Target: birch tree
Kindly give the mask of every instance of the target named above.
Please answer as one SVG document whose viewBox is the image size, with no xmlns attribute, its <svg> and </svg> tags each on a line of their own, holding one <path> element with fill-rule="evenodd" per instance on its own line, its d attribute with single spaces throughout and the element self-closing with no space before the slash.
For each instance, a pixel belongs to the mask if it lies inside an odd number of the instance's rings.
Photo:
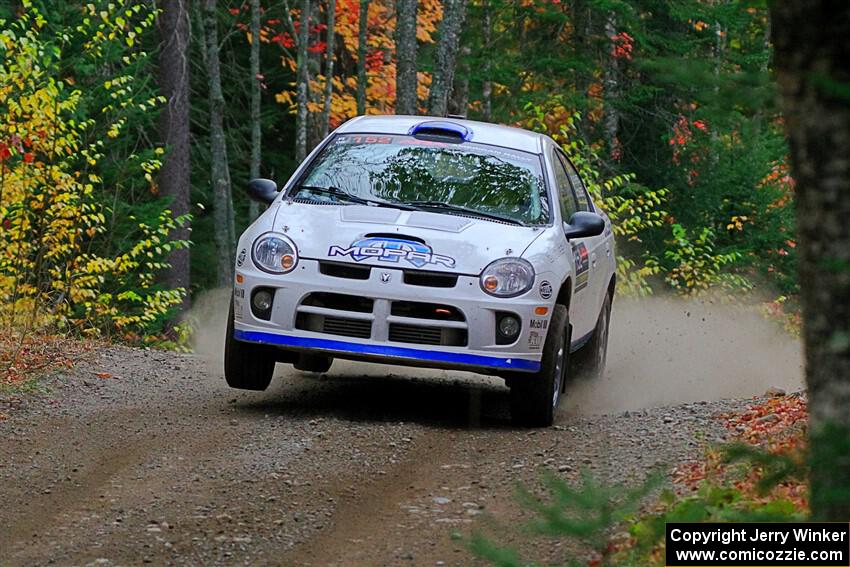
<svg viewBox="0 0 850 567">
<path fill-rule="evenodd" d="M 204 9 L 204 22 L 206 45 L 206 58 L 209 94 L 209 113 L 211 168 L 211 180 L 213 192 L 213 211 L 215 222 L 215 238 L 217 250 L 219 283 L 224 286 L 232 285 L 233 271 L 233 249 L 235 245 L 235 234 L 230 176 L 227 152 L 227 145 L 223 123 L 223 116 L 225 105 L 221 84 L 221 74 L 217 24 L 217 0 L 205 0 Z"/>
<path fill-rule="evenodd" d="M 437 47 L 435 67 L 430 90 L 428 106 L 430 115 L 443 116 L 447 113 L 448 101 L 454 81 L 454 77 L 461 30 L 466 14 L 466 0 L 443 0 L 444 16 L 440 28 L 440 35 Z"/>
<path fill-rule="evenodd" d="M 167 149 L 160 172 L 158 185 L 162 194 L 171 198 L 170 207 L 174 216 L 186 215 L 189 211 L 190 197 L 190 181 L 189 60 L 190 25 L 188 4 L 190 0 L 162 0 L 160 4 L 161 11 L 158 18 L 159 37 L 161 44 L 159 58 L 158 80 L 161 91 L 167 102 L 159 118 L 159 137 Z M 190 285 L 190 256 L 188 248 L 177 248 L 169 257 L 170 267 L 165 275 L 165 284 L 170 288 L 185 288 L 188 292 Z M 190 240 L 189 227 L 183 227 L 174 231 L 173 238 L 181 240 Z M 187 292 L 180 309 L 184 312 L 189 308 L 189 296 Z"/>
<path fill-rule="evenodd" d="M 396 114 L 417 114 L 418 110 L 417 85 L 417 40 L 416 33 L 418 0 L 397 0 L 396 49 Z"/>
<path fill-rule="evenodd" d="M 783 0 L 770 3 L 776 71 L 783 97 L 785 121 L 790 141 L 793 176 L 796 182 L 799 276 L 804 318 L 803 333 L 810 418 L 809 431 L 812 457 L 810 500 L 813 519 L 843 521 L 850 517 L 850 222 L 850 157 L 847 149 L 850 145 L 850 44 L 847 40 L 847 31 L 850 27 L 850 5 L 822 0 Z"/>
<path fill-rule="evenodd" d="M 311 0 L 302 0 L 299 22 L 297 46 L 296 95 L 296 159 L 299 163 L 305 159 L 307 152 L 308 103 L 309 97 L 309 72 L 308 67 L 309 59 L 308 48 L 311 4 Z"/>
<path fill-rule="evenodd" d="M 611 43 L 608 50 L 608 59 L 603 78 L 604 92 L 603 127 L 604 138 L 610 157 L 616 157 L 619 152 L 619 130 L 620 114 L 616 105 L 619 94 L 619 77 L 620 71 L 619 62 L 613 42 L 616 34 L 616 17 L 612 12 L 606 20 L 604 28 L 606 36 Z"/>
</svg>

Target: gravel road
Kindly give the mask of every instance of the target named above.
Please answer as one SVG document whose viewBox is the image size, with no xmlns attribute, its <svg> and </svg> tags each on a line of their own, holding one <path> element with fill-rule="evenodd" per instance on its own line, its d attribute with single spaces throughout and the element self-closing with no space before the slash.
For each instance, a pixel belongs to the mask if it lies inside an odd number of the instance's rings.
<svg viewBox="0 0 850 567">
<path fill-rule="evenodd" d="M 602 480 L 638 482 L 658 464 L 669 466 L 699 456 L 705 442 L 721 441 L 727 432 L 717 414 L 744 407 L 750 400 L 692 401 L 648 409 L 629 408 L 636 398 L 593 397 L 587 384 L 574 385 L 555 427 L 543 430 L 516 430 L 509 424 L 507 390 L 499 381 L 466 374 L 336 362 L 328 375 L 306 374 L 281 366 L 270 390 L 258 394 L 227 389 L 218 364 L 199 356 L 108 347 L 72 371 L 44 380 L 42 393 L 0 397 L 0 408 L 10 416 L 0 427 L 0 565 L 290 565 L 295 566 L 476 565 L 454 533 L 469 535 L 484 524 L 522 522 L 523 515 L 512 494 L 517 481 L 536 486 L 545 470 L 571 481 L 586 469 Z M 531 549 L 539 560 L 562 560 L 565 552 L 558 541 Z M 628 359 L 615 354 L 609 373 L 630 376 Z M 635 342 L 620 340 L 622 353 L 635 348 Z M 609 402 L 607 414 L 592 407 Z M 753 384 L 761 391 L 775 383 Z M 596 389 L 611 390 L 604 379 Z M 681 335 L 674 324 L 668 333 Z"/>
</svg>

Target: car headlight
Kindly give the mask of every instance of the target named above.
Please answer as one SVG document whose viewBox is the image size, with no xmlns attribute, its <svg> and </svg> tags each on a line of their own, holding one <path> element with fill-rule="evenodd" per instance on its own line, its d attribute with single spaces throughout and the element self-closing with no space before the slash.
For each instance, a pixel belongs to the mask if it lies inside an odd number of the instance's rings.
<svg viewBox="0 0 850 567">
<path fill-rule="evenodd" d="M 533 267 L 528 261 L 520 258 L 503 258 L 490 263 L 481 274 L 480 279 L 481 288 L 487 293 L 499 297 L 512 297 L 520 295 L 528 291 L 533 285 L 535 274 Z"/>
<path fill-rule="evenodd" d="M 264 271 L 277 274 L 287 273 L 294 269 L 298 261 L 298 255 L 296 246 L 289 238 L 281 234 L 271 233 L 266 233 L 256 240 L 253 247 L 252 256 L 255 265 Z"/>
</svg>

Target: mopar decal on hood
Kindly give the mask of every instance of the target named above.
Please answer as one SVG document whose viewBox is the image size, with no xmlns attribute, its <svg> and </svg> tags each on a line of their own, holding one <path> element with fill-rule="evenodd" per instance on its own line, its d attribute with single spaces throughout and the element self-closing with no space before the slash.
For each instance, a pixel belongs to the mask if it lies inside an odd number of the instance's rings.
<svg viewBox="0 0 850 567">
<path fill-rule="evenodd" d="M 537 228 L 506 225 L 485 220 L 420 211 L 405 211 L 389 208 L 356 205 L 328 206 L 284 202 L 278 206 L 273 230 L 287 235 L 296 244 L 300 258 L 314 260 L 451 273 L 477 276 L 492 261 L 505 256 L 519 256 L 534 240 L 546 231 Z"/>
<path fill-rule="evenodd" d="M 358 262 L 368 259 L 376 259 L 380 261 L 398 263 L 401 259 L 418 268 L 431 264 L 451 268 L 455 267 L 455 259 L 448 256 L 433 253 L 431 247 L 419 242 L 405 239 L 382 237 L 374 237 L 357 240 L 347 247 L 335 245 L 329 246 L 328 257 L 343 257 L 347 256 Z"/>
</svg>

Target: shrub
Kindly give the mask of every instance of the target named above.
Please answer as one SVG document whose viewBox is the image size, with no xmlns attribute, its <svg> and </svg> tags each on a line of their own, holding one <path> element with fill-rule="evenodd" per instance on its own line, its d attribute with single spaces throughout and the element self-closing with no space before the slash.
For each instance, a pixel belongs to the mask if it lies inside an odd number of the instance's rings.
<svg viewBox="0 0 850 567">
<path fill-rule="evenodd" d="M 163 149 L 150 150 L 145 157 L 138 153 L 118 154 L 111 149 L 120 143 L 129 113 L 146 112 L 163 101 L 154 97 L 139 98 L 130 68 L 145 53 L 132 50 L 135 36 L 153 24 L 153 14 L 139 5 L 128 7 L 123 4 L 98 11 L 92 3 L 80 9 L 81 25 L 54 29 L 28 0 L 24 2 L 24 13 L 12 23 L 0 21 L 0 244 L 0 317 L 7 328 L 72 330 L 88 334 L 134 334 L 148 332 L 166 319 L 171 307 L 180 302 L 184 289 L 165 289 L 156 283 L 156 273 L 166 267 L 166 256 L 176 248 L 188 246 L 188 241 L 169 241 L 169 232 L 189 219 L 175 218 L 164 208 L 134 226 L 129 234 L 116 235 L 112 231 L 118 220 L 107 204 L 120 188 L 104 186 L 104 172 L 116 156 L 137 167 L 134 179 L 152 183 Z M 66 48 L 81 46 L 83 53 L 99 58 L 107 49 L 122 54 L 99 90 L 85 91 L 74 87 L 74 77 L 67 74 Z M 96 104 L 100 98 L 109 102 Z"/>
</svg>

